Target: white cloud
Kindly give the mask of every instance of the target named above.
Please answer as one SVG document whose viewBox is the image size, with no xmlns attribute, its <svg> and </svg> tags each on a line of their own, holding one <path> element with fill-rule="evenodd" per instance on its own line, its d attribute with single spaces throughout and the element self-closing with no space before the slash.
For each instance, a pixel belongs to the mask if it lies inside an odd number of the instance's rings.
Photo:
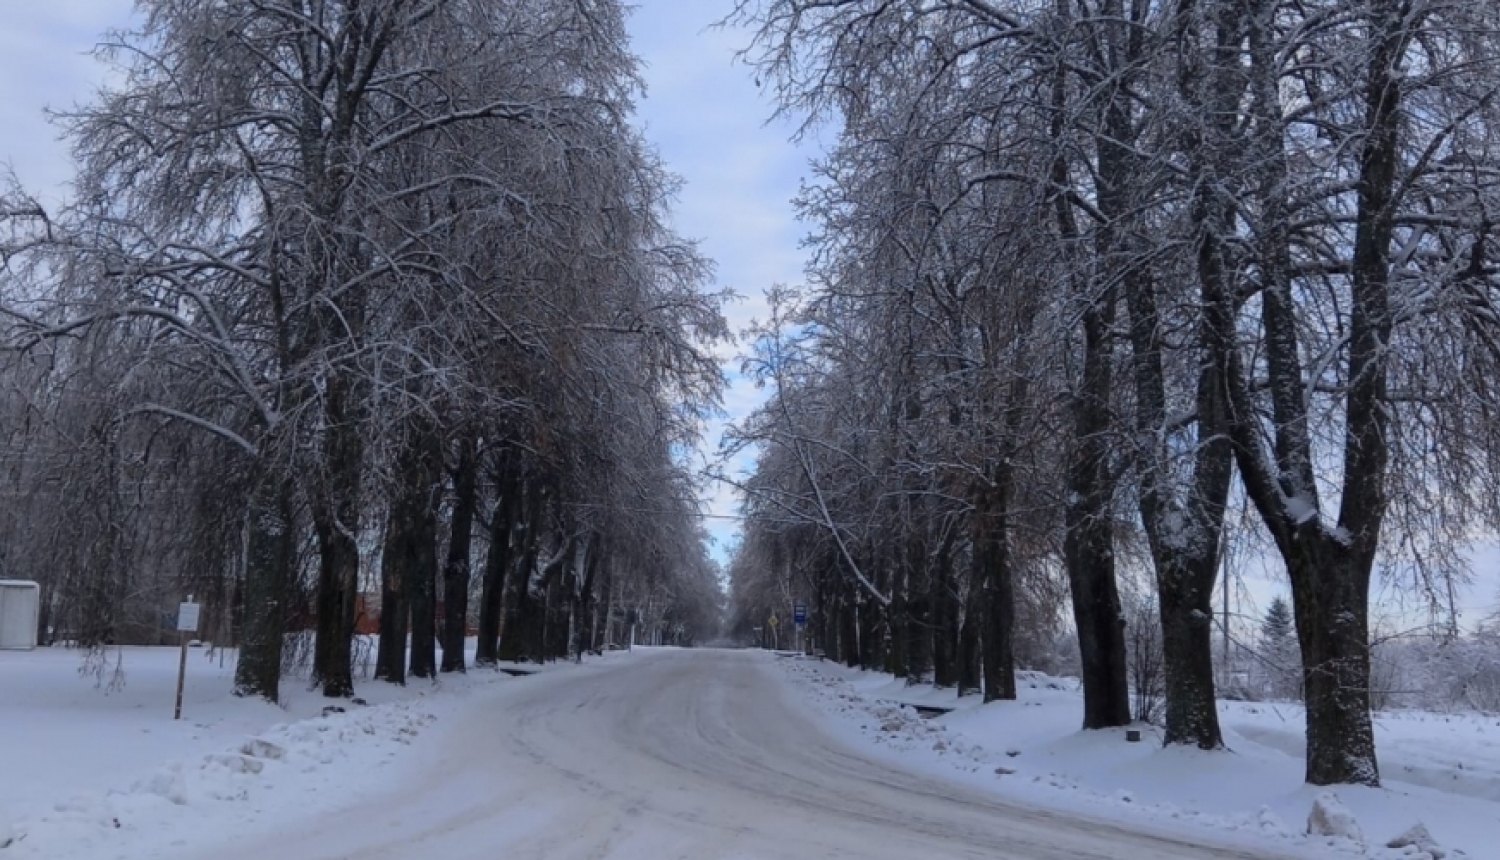
<svg viewBox="0 0 1500 860">
<path fill-rule="evenodd" d="M 712 27 L 732 10 L 733 0 L 641 0 L 631 20 L 634 49 L 643 59 L 648 93 L 639 106 L 640 121 L 668 165 L 686 181 L 673 213 L 679 232 L 700 241 L 703 251 L 717 262 L 717 284 L 737 290 L 744 298 L 726 308 L 726 315 L 736 332 L 769 311 L 763 292 L 773 284 L 801 282 L 806 257 L 799 245 L 806 228 L 796 221 L 792 203 L 816 145 L 791 143 L 794 127 L 785 121 L 767 122 L 774 108 L 756 87 L 751 70 L 734 60 L 736 52 L 748 44 L 751 34 L 744 29 Z M 723 403 L 730 422 L 740 421 L 764 400 L 764 393 L 739 375 L 733 347 L 721 353 L 732 383 Z M 735 513 L 739 498 L 729 487 L 716 486 L 705 501 L 709 513 L 722 516 Z M 714 552 L 721 559 L 739 526 L 732 520 L 710 519 L 707 528 L 717 541 Z M 723 432 L 723 422 L 714 422 L 705 433 L 703 457 L 713 458 Z M 742 455 L 734 466 L 748 466 L 748 455 Z"/>
</svg>

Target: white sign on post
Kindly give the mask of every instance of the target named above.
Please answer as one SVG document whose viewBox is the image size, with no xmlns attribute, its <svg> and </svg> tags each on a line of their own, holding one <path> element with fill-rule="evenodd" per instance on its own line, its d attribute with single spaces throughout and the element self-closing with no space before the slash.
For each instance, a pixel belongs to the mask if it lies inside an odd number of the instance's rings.
<svg viewBox="0 0 1500 860">
<path fill-rule="evenodd" d="M 180 604 L 177 619 L 177 628 L 179 632 L 180 646 L 179 665 L 174 720 L 180 719 L 185 681 L 185 670 L 187 653 L 188 633 L 197 632 L 200 614 L 200 605 L 192 601 L 190 594 L 188 600 Z"/>
<path fill-rule="evenodd" d="M 200 604 L 194 603 L 181 603 L 179 607 L 177 619 L 177 631 L 182 632 L 196 632 L 198 627 L 200 614 Z"/>
</svg>

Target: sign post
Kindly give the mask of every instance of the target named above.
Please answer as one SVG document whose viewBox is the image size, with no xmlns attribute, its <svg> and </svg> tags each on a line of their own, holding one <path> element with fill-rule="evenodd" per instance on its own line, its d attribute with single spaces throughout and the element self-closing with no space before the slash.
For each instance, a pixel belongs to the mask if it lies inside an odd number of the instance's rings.
<svg viewBox="0 0 1500 860">
<path fill-rule="evenodd" d="M 199 624 L 200 605 L 193 602 L 191 594 L 186 602 L 180 603 L 177 618 L 177 629 L 179 633 L 180 645 L 179 666 L 174 713 L 174 720 L 180 720 L 185 682 L 185 667 L 187 656 L 189 634 L 196 632 Z"/>
<path fill-rule="evenodd" d="M 779 638 L 777 628 L 779 621 L 774 613 L 769 616 L 766 622 L 770 629 L 772 637 L 772 650 L 777 650 L 779 647 Z"/>
<path fill-rule="evenodd" d="M 793 611 L 793 617 L 796 637 L 795 650 L 800 652 L 804 650 L 805 630 L 807 619 L 807 605 L 800 601 L 794 604 Z"/>
</svg>

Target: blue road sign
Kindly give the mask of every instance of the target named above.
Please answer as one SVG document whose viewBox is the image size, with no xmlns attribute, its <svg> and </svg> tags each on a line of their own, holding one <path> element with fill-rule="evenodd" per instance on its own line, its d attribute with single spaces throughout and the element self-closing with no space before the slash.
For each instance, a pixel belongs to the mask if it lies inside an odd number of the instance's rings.
<svg viewBox="0 0 1500 860">
<path fill-rule="evenodd" d="M 805 604 L 801 603 L 794 604 L 794 623 L 797 625 L 805 625 L 807 618 L 807 608 Z"/>
</svg>

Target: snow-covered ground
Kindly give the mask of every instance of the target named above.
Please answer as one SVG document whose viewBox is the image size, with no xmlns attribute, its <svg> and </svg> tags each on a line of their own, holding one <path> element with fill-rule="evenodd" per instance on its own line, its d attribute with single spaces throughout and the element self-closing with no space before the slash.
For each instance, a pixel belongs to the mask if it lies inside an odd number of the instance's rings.
<svg viewBox="0 0 1500 860">
<path fill-rule="evenodd" d="M 405 752 L 432 726 L 441 724 L 477 693 L 516 679 L 496 670 L 442 676 L 437 683 L 413 679 L 405 687 L 373 682 L 358 684 L 359 704 L 326 699 L 297 679 L 283 680 L 283 706 L 232 696 L 233 656 L 189 650 L 182 721 L 172 719 L 179 652 L 174 648 L 113 649 L 105 673 L 82 674 L 80 652 L 63 649 L 0 653 L 0 858 L 7 860 L 154 856 L 162 845 L 188 845 L 208 834 L 250 833 L 279 821 L 356 802 L 391 779 L 389 768 L 407 767 Z M 527 672 L 567 670 L 569 663 L 527 668 Z M 351 773 L 380 774 L 374 779 L 350 779 Z"/>
<path fill-rule="evenodd" d="M 1212 754 L 1125 742 L 1121 732 L 1078 732 L 1079 696 L 1072 681 L 1027 675 L 1020 702 L 985 705 L 830 664 L 757 653 L 642 649 L 520 680 L 490 671 L 397 687 L 365 682 L 358 691 L 370 704 L 324 714 L 326 701 L 293 681 L 286 709 L 231 697 L 229 669 L 192 651 L 184 721 L 170 720 L 176 652 L 170 648 L 125 651 L 125 686 L 112 692 L 77 674 L 77 652 L 0 653 L 0 860 L 247 860 L 345 857 L 552 860 L 571 858 L 834 858 L 898 860 L 987 856 L 997 860 L 1329 858 L 1489 859 L 1500 851 L 1500 722 L 1479 716 L 1389 715 L 1379 720 L 1386 789 L 1340 789 L 1325 818 L 1337 826 L 1346 806 L 1366 843 L 1304 835 L 1317 791 L 1301 786 L 1300 713 L 1286 706 L 1226 704 L 1224 718 L 1233 752 Z M 1388 849 L 1391 838 L 1420 821 L 1436 841 Z M 911 703 L 958 707 L 938 720 L 920 718 Z"/>
<path fill-rule="evenodd" d="M 1192 833 L 1209 834 L 1310 856 L 1368 856 L 1373 858 L 1500 857 L 1500 718 L 1478 714 L 1384 713 L 1377 717 L 1377 740 L 1385 788 L 1338 788 L 1333 794 L 1358 825 L 1363 844 L 1345 838 L 1311 837 L 1306 832 L 1310 810 L 1323 791 L 1303 785 L 1303 714 L 1300 707 L 1281 704 L 1221 703 L 1221 718 L 1230 752 L 1161 748 L 1158 731 L 1145 725 L 1142 743 L 1127 743 L 1123 730 L 1080 732 L 1082 706 L 1076 681 L 1024 673 L 1018 701 L 981 705 L 977 696 L 959 700 L 953 691 L 910 686 L 886 674 L 853 670 L 831 663 L 785 657 L 778 664 L 803 694 L 816 705 L 826 728 L 905 768 L 948 776 L 1030 805 Z M 1390 848 L 1387 844 L 1420 822 L 1434 838 L 1427 853 L 1416 847 Z M 912 705 L 931 705 L 954 710 L 931 719 L 920 716 Z"/>
<path fill-rule="evenodd" d="M 107 696 L 77 679 L 72 666 L 50 654 L 5 655 L 7 688 L 0 718 L 21 729 L 48 722 L 56 733 L 46 745 L 11 738 L 0 755 L 16 756 L 26 770 L 0 770 L 12 787 L 30 773 L 61 767 L 68 771 L 19 789 L 26 812 L 8 823 L 0 860 L 210 860 L 324 860 L 328 858 L 490 860 L 603 860 L 818 858 L 822 860 L 955 860 L 980 856 L 1001 860 L 1239 860 L 1271 858 L 1172 835 L 1149 835 L 1001 803 L 959 784 L 880 764 L 819 727 L 813 710 L 767 653 L 643 650 L 518 681 L 479 672 L 436 691 L 418 684 L 403 691 L 363 688 L 408 698 L 321 716 L 321 700 L 294 696 L 291 714 L 227 698 L 228 679 L 198 666 L 197 729 L 159 729 L 158 701 L 170 687 L 170 652 L 126 653 L 139 665 L 134 688 Z M 269 720 L 315 714 L 273 726 Z"/>
</svg>

